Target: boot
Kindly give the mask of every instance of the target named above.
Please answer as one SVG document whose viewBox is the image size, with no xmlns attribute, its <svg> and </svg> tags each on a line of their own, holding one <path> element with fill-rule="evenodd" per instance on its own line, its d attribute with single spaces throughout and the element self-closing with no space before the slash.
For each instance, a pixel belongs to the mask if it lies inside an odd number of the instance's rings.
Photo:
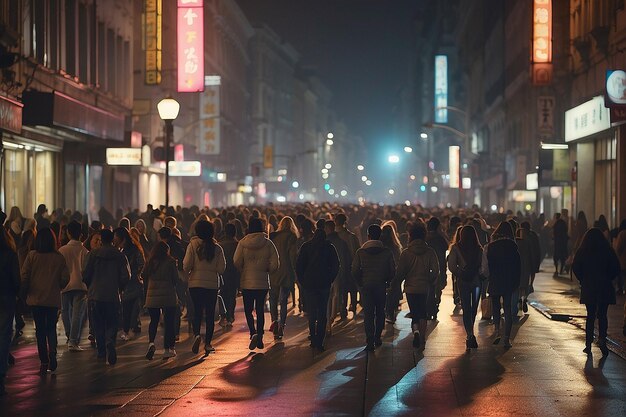
<svg viewBox="0 0 626 417">
<path fill-rule="evenodd" d="M 414 348 L 419 348 L 421 345 L 421 336 L 419 330 L 419 325 L 416 323 L 412 323 L 411 327 L 413 332 L 413 339 L 412 344 Z"/>
</svg>

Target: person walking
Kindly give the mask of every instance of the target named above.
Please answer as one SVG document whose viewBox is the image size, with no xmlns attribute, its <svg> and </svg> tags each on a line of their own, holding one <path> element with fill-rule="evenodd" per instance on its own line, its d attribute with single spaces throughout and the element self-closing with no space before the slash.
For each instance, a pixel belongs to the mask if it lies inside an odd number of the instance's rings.
<svg viewBox="0 0 626 417">
<path fill-rule="evenodd" d="M 553 256 L 555 268 L 554 277 L 558 277 L 559 274 L 563 274 L 565 269 L 565 264 L 568 257 L 568 249 L 567 247 L 569 238 L 568 233 L 568 225 L 561 217 L 561 213 L 555 213 L 555 221 L 553 227 L 553 232 L 552 234 L 554 247 Z"/>
<path fill-rule="evenodd" d="M 231 223 L 227 223 L 224 227 L 224 234 L 223 238 L 219 240 L 219 244 L 223 249 L 226 265 L 224 272 L 222 275 L 223 285 L 219 290 L 224 301 L 224 310 L 220 323 L 226 327 L 232 327 L 235 320 L 235 313 L 237 293 L 240 285 L 240 274 L 234 264 L 234 254 L 238 245 L 238 241 L 236 238 L 236 229 L 235 225 Z"/>
<path fill-rule="evenodd" d="M 116 343 L 119 321 L 120 296 L 130 279 L 131 273 L 129 263 L 126 256 L 113 246 L 114 233 L 106 228 L 100 232 L 101 242 L 101 247 L 90 252 L 83 273 L 83 279 L 88 289 L 88 298 L 93 304 L 93 310 L 94 328 L 98 359 L 106 359 L 110 365 L 114 365 L 117 361 Z"/>
<path fill-rule="evenodd" d="M 62 291 L 62 318 L 68 343 L 68 350 L 72 352 L 78 352 L 83 350 L 80 346 L 80 341 L 87 305 L 87 288 L 83 281 L 82 273 L 88 251 L 79 240 L 82 232 L 82 225 L 76 221 L 73 221 L 68 224 L 66 233 L 69 240 L 67 244 L 59 248 L 59 252 L 64 258 L 68 267 L 70 276 L 69 283 Z"/>
<path fill-rule="evenodd" d="M 500 331 L 501 308 L 504 309 L 505 330 L 504 335 L 504 348 L 512 348 L 510 339 L 512 328 L 512 295 L 519 286 L 521 273 L 521 261 L 511 225 L 507 222 L 501 222 L 491 237 L 491 242 L 484 248 L 481 269 L 482 275 L 489 279 L 488 293 L 492 301 L 493 317 L 495 332 L 494 344 L 499 344 L 502 338 Z"/>
<path fill-rule="evenodd" d="M 49 370 L 53 372 L 57 369 L 57 339 L 56 326 L 58 318 L 58 311 L 61 305 L 61 290 L 68 284 L 70 276 L 64 257 L 57 250 L 57 239 L 52 230 L 47 227 L 39 230 L 34 245 L 34 249 L 28 253 L 21 271 L 21 291 L 25 296 L 26 304 L 30 306 L 35 324 L 37 345 L 40 362 L 40 373 L 44 374 Z"/>
<path fill-rule="evenodd" d="M 340 314 L 342 319 L 346 319 L 348 310 L 353 311 L 353 317 L 356 317 L 357 301 L 358 289 L 353 279 L 351 279 L 346 282 L 342 282 L 342 288 L 340 289 L 342 300 Z M 348 218 L 344 213 L 338 213 L 334 219 L 337 233 L 342 240 L 347 244 L 350 251 L 351 258 L 354 259 L 356 252 L 361 246 L 357 236 L 347 228 Z M 351 298 L 348 304 L 348 296 Z"/>
<path fill-rule="evenodd" d="M 474 333 L 475 322 L 482 288 L 480 276 L 480 270 L 482 262 L 483 251 L 478 239 L 474 226 L 463 226 L 460 232 L 460 236 L 459 241 L 452 245 L 448 259 L 448 267 L 452 273 L 458 277 L 458 284 L 463 312 L 463 322 L 466 333 L 466 349 L 479 348 Z"/>
<path fill-rule="evenodd" d="M 398 238 L 395 221 L 387 221 L 382 226 L 381 241 L 383 245 L 392 251 L 394 262 L 397 266 L 403 248 Z M 402 298 L 402 290 L 400 286 L 391 286 L 387 292 L 385 309 L 386 311 L 386 322 L 395 323 L 399 305 Z"/>
<path fill-rule="evenodd" d="M 342 301 L 342 293 L 341 289 L 344 288 L 343 283 L 352 281 L 351 271 L 352 257 L 350 250 L 344 240 L 340 238 L 336 230 L 336 226 L 334 220 L 325 220 L 324 229 L 326 233 L 326 239 L 334 246 L 339 258 L 339 271 L 336 278 L 332 283 L 331 287 L 327 312 L 327 334 L 332 334 L 332 325 L 338 313 L 344 321 L 347 317 L 340 314 L 344 311 Z"/>
<path fill-rule="evenodd" d="M 542 255 L 541 240 L 539 236 L 535 231 L 531 229 L 531 225 L 529 221 L 525 221 L 521 223 L 520 227 L 524 230 L 523 234 L 526 234 L 530 242 L 531 256 L 531 264 L 530 283 L 528 287 L 527 295 L 531 294 L 534 290 L 534 283 L 535 277 L 537 272 L 539 272 L 542 260 Z"/>
<path fill-rule="evenodd" d="M 134 333 L 141 333 L 139 318 L 141 307 L 141 300 L 144 293 L 144 288 L 142 278 L 142 274 L 145 263 L 145 258 L 141 244 L 134 239 L 125 227 L 119 227 L 114 230 L 113 245 L 119 249 L 127 258 L 130 268 L 131 274 L 130 279 L 123 292 L 122 297 L 122 332 L 120 339 L 125 341 L 130 340 L 129 333 L 132 327 Z"/>
<path fill-rule="evenodd" d="M 193 319 L 192 324 L 194 335 L 192 350 L 194 354 L 198 353 L 201 340 L 200 332 L 203 314 L 205 318 L 205 340 L 204 349 L 206 355 L 215 351 L 212 344 L 215 322 L 215 309 L 221 277 L 227 267 L 222 247 L 215 242 L 214 235 L 214 224 L 208 221 L 202 220 L 195 224 L 195 232 L 196 236 L 192 239 L 187 247 L 183 263 L 183 269 L 186 273 L 185 277 L 188 281 L 188 286 L 193 305 Z"/>
<path fill-rule="evenodd" d="M 295 268 L 297 257 L 297 249 L 298 231 L 292 218 L 288 216 L 283 217 L 278 225 L 277 231 L 270 234 L 270 238 L 276 247 L 281 262 L 277 271 L 270 275 L 270 289 L 269 293 L 270 311 L 272 322 L 270 330 L 274 335 L 275 340 L 283 339 L 287 315 L 287 305 L 289 296 L 294 289 L 295 279 Z M 280 306 L 280 317 L 277 311 Z"/>
<path fill-rule="evenodd" d="M 448 251 L 449 243 L 446 236 L 441 230 L 441 225 L 440 220 L 436 217 L 431 217 L 427 222 L 427 232 L 425 242 L 434 249 L 437 256 L 439 268 L 439 273 L 434 292 L 430 296 L 431 302 L 428 304 L 432 306 L 432 311 L 426 313 L 431 320 L 437 320 L 442 293 L 447 284 L 447 273 L 446 252 Z"/>
<path fill-rule="evenodd" d="M 149 339 L 148 351 L 145 356 L 147 360 L 152 360 L 156 351 L 155 340 L 160 318 L 162 312 L 164 319 L 164 349 L 163 360 L 176 356 L 175 345 L 175 322 L 177 311 L 177 301 L 176 288 L 179 277 L 175 259 L 170 256 L 169 246 L 163 242 L 158 242 L 153 249 L 144 270 L 144 285 L 146 289 L 145 300 L 145 308 L 149 310 L 150 322 L 148 331 Z"/>
<path fill-rule="evenodd" d="M 427 232 L 423 226 L 414 223 L 409 230 L 409 246 L 401 253 L 393 284 L 399 287 L 404 281 L 404 288 L 411 315 L 411 326 L 413 334 L 413 347 L 418 348 L 425 348 L 428 310 L 427 310 L 429 294 L 433 292 L 439 278 L 440 270 L 436 251 L 425 242 Z"/>
<path fill-rule="evenodd" d="M 621 221 L 618 231 L 617 236 L 614 240 L 613 247 L 620 261 L 621 272 L 619 277 L 617 279 L 617 288 L 616 293 L 620 295 L 624 294 L 624 285 L 626 281 L 626 219 Z M 625 306 L 625 311 L 624 333 L 626 336 L 626 303 Z"/>
<path fill-rule="evenodd" d="M 19 292 L 20 284 L 20 275 L 19 264 L 14 241 L 8 231 L 0 227 L 0 271 L 4 271 L 0 276 L 0 398 L 6 395 L 5 381 L 9 359 L 9 349 L 12 338 L 13 322 L 16 309 L 16 298 Z"/>
<path fill-rule="evenodd" d="M 248 233 L 239 243 L 234 255 L 234 263 L 241 274 L 240 284 L 244 305 L 244 310 L 250 334 L 249 350 L 264 349 L 263 337 L 264 331 L 264 306 L 268 291 L 270 287 L 269 275 L 277 271 L 279 267 L 279 256 L 275 246 L 265 235 L 262 219 L 252 217 L 249 222 Z M 256 326 L 253 314 L 253 310 L 256 311 Z"/>
<path fill-rule="evenodd" d="M 525 313 L 528 313 L 528 308 L 527 299 L 529 292 L 529 288 L 531 284 L 531 275 L 535 267 L 535 261 L 533 253 L 533 244 L 531 239 L 529 230 L 520 227 L 517 231 L 516 239 L 515 240 L 518 247 L 518 251 L 520 255 L 520 283 L 518 288 L 517 299 L 512 299 L 512 313 L 514 318 L 516 318 L 520 309 Z"/>
<path fill-rule="evenodd" d="M 367 240 L 362 247 L 358 249 L 354 257 L 351 269 L 355 281 L 359 287 L 363 299 L 364 323 L 366 338 L 366 351 L 374 351 L 376 347 L 383 345 L 381 337 L 385 322 L 385 311 L 386 291 L 395 275 L 396 267 L 391 250 L 385 247 L 380 240 L 382 231 L 380 225 L 373 224 L 368 227 Z"/>
<path fill-rule="evenodd" d="M 585 353 L 591 354 L 591 347 L 594 336 L 594 330 L 596 318 L 598 319 L 599 334 L 598 343 L 603 356 L 608 356 L 607 339 L 608 320 L 607 316 L 608 306 L 616 304 L 616 296 L 613 284 L 613 280 L 620 274 L 620 265 L 619 260 L 603 233 L 601 229 L 595 227 L 588 230 L 583 237 L 578 249 L 574 256 L 572 269 L 581 286 L 580 297 L 581 304 L 585 304 L 587 310 L 586 327 Z"/>
<path fill-rule="evenodd" d="M 327 321 L 327 309 L 331 286 L 339 271 L 339 258 L 334 246 L 326 238 L 326 232 L 322 229 L 317 229 L 314 233 L 313 238 L 302 245 L 297 259 L 296 268 L 298 281 L 305 294 L 308 305 L 308 321 L 311 340 L 311 347 L 320 351 L 324 351 L 324 343 Z"/>
</svg>

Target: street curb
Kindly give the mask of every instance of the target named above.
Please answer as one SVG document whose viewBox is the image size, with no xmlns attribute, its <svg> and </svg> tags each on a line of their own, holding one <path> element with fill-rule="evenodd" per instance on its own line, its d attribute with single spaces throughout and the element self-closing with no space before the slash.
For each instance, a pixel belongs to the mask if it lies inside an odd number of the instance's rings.
<svg viewBox="0 0 626 417">
<path fill-rule="evenodd" d="M 587 318 L 579 315 L 574 315 L 559 313 L 536 301 L 528 301 L 529 304 L 537 311 L 550 320 L 562 322 L 566 322 L 584 331 L 584 324 L 580 324 L 573 321 L 573 319 L 585 319 Z M 626 350 L 621 347 L 619 343 L 607 336 L 607 346 L 609 350 L 626 361 Z M 596 339 L 598 336 L 597 328 L 594 332 Z"/>
</svg>

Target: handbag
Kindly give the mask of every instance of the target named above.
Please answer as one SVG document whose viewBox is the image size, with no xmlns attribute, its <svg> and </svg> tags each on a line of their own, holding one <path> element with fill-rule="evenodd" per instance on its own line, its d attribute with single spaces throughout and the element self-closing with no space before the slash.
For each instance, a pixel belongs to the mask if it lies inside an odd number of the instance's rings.
<svg viewBox="0 0 626 417">
<path fill-rule="evenodd" d="M 493 314 L 492 309 L 492 304 L 491 299 L 488 295 L 487 297 L 483 297 L 481 300 L 481 320 L 491 320 Z"/>
</svg>

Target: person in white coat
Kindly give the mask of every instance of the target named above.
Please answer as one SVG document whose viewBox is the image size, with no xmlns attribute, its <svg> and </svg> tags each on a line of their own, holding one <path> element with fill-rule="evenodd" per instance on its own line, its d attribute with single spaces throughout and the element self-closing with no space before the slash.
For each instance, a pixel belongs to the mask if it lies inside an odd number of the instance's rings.
<svg viewBox="0 0 626 417">
<path fill-rule="evenodd" d="M 245 314 L 250 333 L 250 339 L 249 350 L 264 349 L 263 337 L 264 327 L 264 304 L 270 285 L 269 275 L 279 269 L 279 256 L 275 246 L 265 235 L 262 219 L 252 218 L 249 223 L 249 232 L 238 244 L 234 257 L 234 263 L 237 269 L 241 272 L 240 285 L 243 297 Z M 256 327 L 252 311 L 256 311 L 257 322 Z"/>
<path fill-rule="evenodd" d="M 194 341 L 192 347 L 192 353 L 198 353 L 201 340 L 200 331 L 202 319 L 204 312 L 206 322 L 205 339 L 205 355 L 215 351 L 212 344 L 215 320 L 215 309 L 221 277 L 225 270 L 226 264 L 223 249 L 216 242 L 214 238 L 214 228 L 212 223 L 202 219 L 195 226 L 195 236 L 188 245 L 183 262 L 183 269 L 186 273 L 185 277 L 188 281 L 189 292 L 192 300 L 194 315 L 192 323 L 194 334 Z"/>
</svg>

